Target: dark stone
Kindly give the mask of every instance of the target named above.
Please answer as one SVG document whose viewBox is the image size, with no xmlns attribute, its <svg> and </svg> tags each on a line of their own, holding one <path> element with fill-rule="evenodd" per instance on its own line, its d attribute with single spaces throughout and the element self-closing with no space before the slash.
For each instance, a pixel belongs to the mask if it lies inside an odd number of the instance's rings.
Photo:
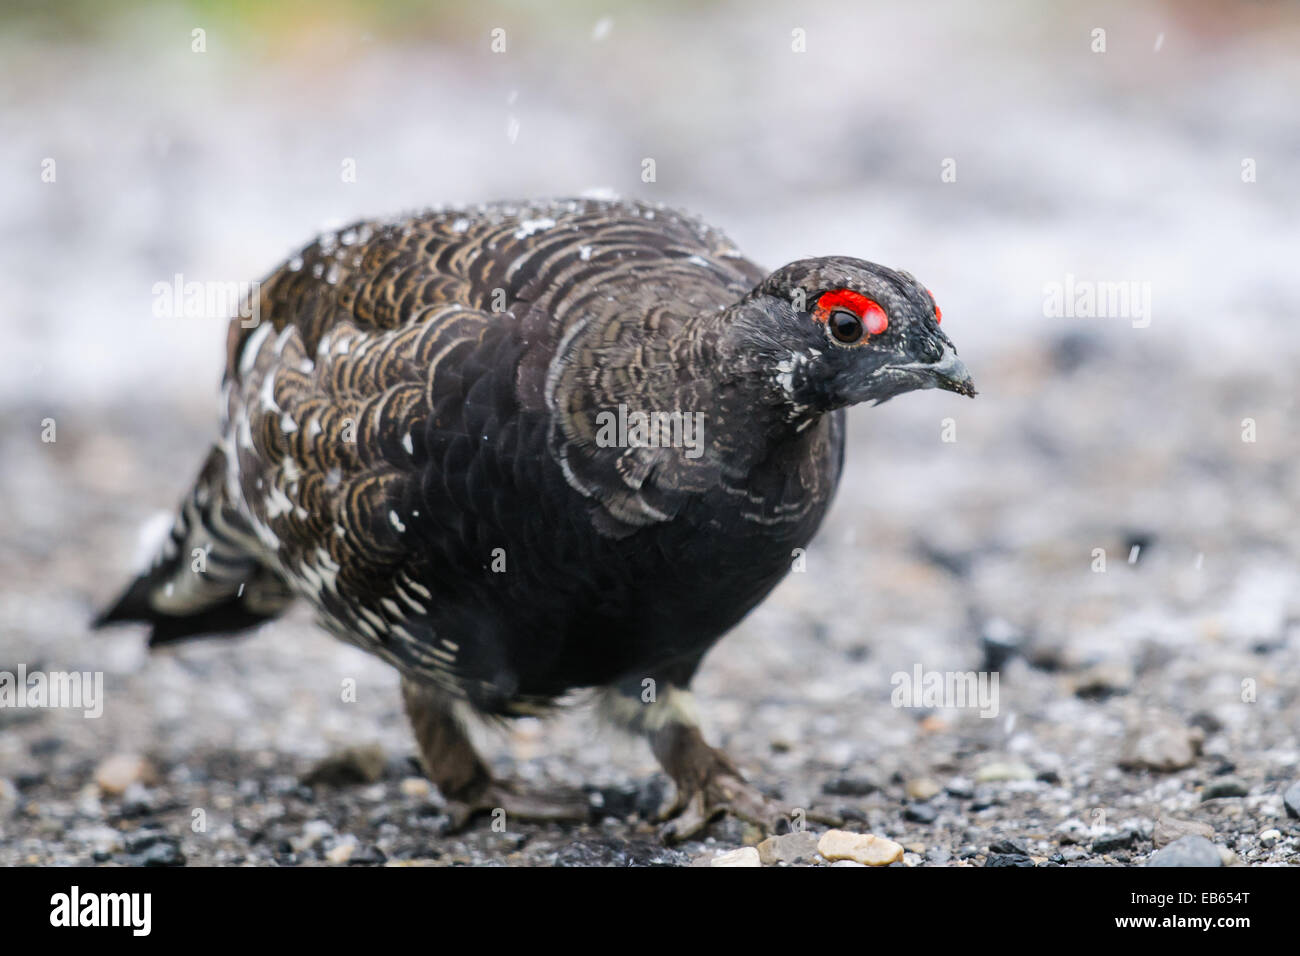
<svg viewBox="0 0 1300 956">
<path fill-rule="evenodd" d="M 667 781 L 662 775 L 656 775 L 639 782 L 587 790 L 594 815 L 598 818 L 613 817 L 622 820 L 635 815 L 646 820 L 655 820 L 667 797 Z"/>
<path fill-rule="evenodd" d="M 133 861 L 137 865 L 149 867 L 183 867 L 187 862 L 178 845 L 168 843 L 163 843 L 152 847 Z"/>
<path fill-rule="evenodd" d="M 865 776 L 853 776 L 845 775 L 826 782 L 822 788 L 824 794 L 842 796 L 866 796 L 880 789 L 880 785 L 877 781 Z"/>
<path fill-rule="evenodd" d="M 904 810 L 903 816 L 906 821 L 924 824 L 933 824 L 937 818 L 938 810 L 926 803 L 908 805 Z"/>
<path fill-rule="evenodd" d="M 1013 853 L 990 853 L 985 863 L 985 867 L 1034 867 L 1036 863 L 1026 855 Z"/>
<path fill-rule="evenodd" d="M 128 800 L 122 804 L 115 815 L 116 818 L 126 820 L 143 818 L 154 814 L 155 808 L 149 799 L 145 798 Z"/>
<path fill-rule="evenodd" d="M 989 854 L 1029 855 L 1027 846 L 1023 841 L 1011 838 L 1004 838 L 989 845 Z"/>
<path fill-rule="evenodd" d="M 981 645 L 983 653 L 982 670 L 989 672 L 1000 672 L 1010 660 L 1020 653 L 1025 636 L 1002 619 L 996 618 L 985 622 L 981 632 Z"/>
<path fill-rule="evenodd" d="M 656 820 L 662 807 L 666 803 L 669 786 L 668 779 L 664 775 L 658 774 L 648 778 L 640 783 L 636 802 L 635 809 L 642 819 L 649 820 Z"/>
<path fill-rule="evenodd" d="M 1212 799 L 1245 797 L 1248 793 L 1248 788 L 1243 781 L 1233 777 L 1227 777 L 1208 783 L 1202 794 L 1202 801 L 1207 801 Z"/>
<path fill-rule="evenodd" d="M 1107 835 L 1093 841 L 1091 845 L 1092 853 L 1110 853 L 1116 850 L 1131 848 L 1137 840 L 1137 835 L 1134 831 L 1129 830 Z"/>
<path fill-rule="evenodd" d="M 161 842 L 170 841 L 175 842 L 173 837 L 160 828 L 152 827 L 146 827 L 123 836 L 125 852 L 132 855 L 138 854 Z"/>
<path fill-rule="evenodd" d="M 376 847 L 368 845 L 364 845 L 357 848 L 348 859 L 348 865 L 381 865 L 386 862 L 387 858 L 384 853 Z"/>
<path fill-rule="evenodd" d="M 124 842 L 129 864 L 139 866 L 184 866 L 186 862 L 177 840 L 163 831 L 151 831 L 127 836 Z"/>
</svg>

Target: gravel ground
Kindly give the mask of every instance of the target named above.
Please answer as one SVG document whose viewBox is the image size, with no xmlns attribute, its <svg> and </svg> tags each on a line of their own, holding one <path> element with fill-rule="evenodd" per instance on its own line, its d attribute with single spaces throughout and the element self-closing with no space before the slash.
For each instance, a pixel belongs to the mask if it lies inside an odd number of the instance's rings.
<svg viewBox="0 0 1300 956">
<path fill-rule="evenodd" d="M 852 412 L 848 468 L 835 506 L 805 564 L 712 653 L 696 683 L 707 734 L 783 804 L 901 843 L 904 865 L 1140 865 L 1182 832 L 1208 834 L 1222 863 L 1265 865 L 1300 863 L 1300 758 L 1300 525 L 1300 444 L 1294 376 L 1300 291 L 1291 262 L 1300 177 L 1276 174 L 1295 158 L 1295 133 L 1271 117 L 1295 114 L 1294 12 L 1176 14 L 1157 4 L 1100 7 L 1114 44 L 1103 69 L 1086 52 L 1091 20 L 1039 21 L 1013 3 L 975 23 L 955 5 L 941 18 L 896 5 L 871 14 L 834 6 L 806 14 L 810 39 L 842 44 L 888 27 L 929 53 L 923 72 L 902 44 L 884 45 L 869 77 L 837 55 L 795 78 L 785 60 L 737 52 L 789 41 L 791 17 L 709 6 L 674 41 L 681 76 L 644 51 L 674 33 L 676 20 L 615 19 L 612 29 L 508 21 L 522 51 L 496 74 L 472 53 L 500 10 L 393 35 L 348 21 L 319 23 L 273 57 L 274 24 L 234 57 L 217 42 L 201 76 L 160 38 L 191 23 L 154 10 L 77 40 L 13 30 L 2 41 L 27 83 L 0 103 L 13 136 L 0 146 L 14 228 L 0 239 L 12 294 L 2 328 L 14 373 L 1 385 L 0 670 L 103 672 L 104 714 L 0 707 L 0 863 L 688 865 L 757 841 L 758 833 L 729 819 L 677 848 L 660 846 L 652 813 L 669 790 L 644 745 L 599 727 L 582 700 L 554 720 L 483 730 L 483 745 L 501 774 L 592 789 L 588 826 L 479 825 L 447 835 L 439 795 L 418 777 L 393 671 L 320 633 L 301 612 L 240 639 L 192 643 L 150 655 L 132 629 L 91 636 L 85 621 L 127 578 L 139 524 L 179 498 L 213 432 L 222 324 L 149 318 L 150 288 L 178 271 L 245 281 L 262 273 L 321 221 L 450 199 L 571 191 L 595 183 L 699 209 L 769 265 L 828 248 L 900 264 L 927 278 L 982 392 L 974 403 L 931 392 Z M 1152 283 L 1155 321 L 1044 318 L 1043 286 L 1065 274 Z M 894 674 L 995 671 L 997 715 L 966 708 L 894 706 Z M 825 156 L 793 150 L 771 109 L 832 131 Z M 336 158 L 360 152 L 364 177 L 340 195 Z M 635 183 L 641 156 L 663 144 L 659 185 Z M 60 158 L 59 186 L 33 183 L 32 167 L 51 152 Z M 939 187 L 939 159 L 961 155 L 961 186 Z M 1259 157 L 1260 183 L 1239 182 L 1241 156 Z M 322 50 L 343 54 L 329 77 L 316 66 Z M 722 36 L 737 43 L 720 59 L 701 55 Z M 502 147 L 510 116 L 520 119 L 516 150 Z M 39 440 L 45 419 L 57 422 L 57 442 Z M 502 150 L 497 165 L 481 162 L 486 142 Z M 965 27 L 996 41 L 963 45 Z"/>
<path fill-rule="evenodd" d="M 1300 825 L 1287 816 L 1283 793 L 1299 777 L 1300 535 L 1286 530 L 1285 500 L 1300 487 L 1296 437 L 1262 446 L 1242 445 L 1228 407 L 1233 394 L 1287 407 L 1287 382 L 1225 379 L 1167 410 L 1153 440 L 1135 428 L 1131 445 L 1081 430 L 1047 436 L 1036 426 L 1079 393 L 1116 393 L 1157 409 L 1166 385 L 1152 380 L 1147 356 L 1085 350 L 1069 338 L 980 373 L 993 390 L 1036 394 L 1032 408 L 1022 403 L 972 404 L 961 413 L 958 442 L 942 444 L 928 434 L 951 407 L 943 395 L 920 396 L 854 415 L 850 465 L 832 516 L 796 573 L 710 657 L 697 683 L 708 730 L 765 787 L 791 806 L 842 816 L 846 828 L 887 836 L 905 847 L 907 865 L 990 865 L 1010 860 L 1074 864 L 1143 863 L 1161 815 L 1213 827 L 1213 841 L 1242 863 L 1300 863 Z M 388 668 L 320 634 L 302 614 L 264 628 L 253 636 L 147 655 L 136 632 L 87 637 L 91 599 L 108 593 L 122 566 L 123 544 L 142 510 L 174 494 L 203 434 L 199 422 L 176 421 L 171 435 L 125 408 L 93 429 L 70 429 L 46 454 L 6 472 L 4 500 L 60 501 L 24 509 L 2 612 L 10 635 L 0 668 L 104 670 L 106 704 L 102 718 L 72 712 L 0 710 L 0 862 L 141 862 L 159 857 L 193 863 L 678 864 L 755 841 L 759 835 L 729 819 L 716 823 L 704 839 L 668 851 L 656 841 L 652 813 L 667 787 L 641 743 L 599 729 L 583 704 L 550 722 L 527 720 L 486 737 L 498 770 L 536 781 L 591 787 L 594 810 L 590 827 L 510 825 L 494 833 L 490 824 L 444 836 L 438 794 L 422 783 Z M 975 709 L 895 708 L 891 676 L 921 666 L 928 670 L 997 670 L 997 716 L 981 717 Z M 149 767 L 122 768 L 120 789 L 109 755 L 143 754 Z M 1094 548 L 1106 549 L 1105 572 L 1094 571 Z M 355 701 L 344 701 L 344 682 L 355 681 Z"/>
</svg>

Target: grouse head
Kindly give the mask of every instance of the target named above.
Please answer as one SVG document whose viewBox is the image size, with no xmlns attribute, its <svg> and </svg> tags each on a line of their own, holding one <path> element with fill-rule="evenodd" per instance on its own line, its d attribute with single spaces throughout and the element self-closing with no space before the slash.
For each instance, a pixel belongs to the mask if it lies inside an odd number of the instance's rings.
<svg viewBox="0 0 1300 956">
<path fill-rule="evenodd" d="M 767 375 L 773 400 L 786 408 L 788 419 L 799 419 L 866 401 L 878 404 L 907 391 L 923 388 L 939 388 L 974 397 L 973 380 L 940 325 L 941 313 L 931 293 L 909 274 L 854 258 L 830 257 L 795 261 L 772 273 L 732 309 L 726 343 L 748 372 Z"/>
</svg>

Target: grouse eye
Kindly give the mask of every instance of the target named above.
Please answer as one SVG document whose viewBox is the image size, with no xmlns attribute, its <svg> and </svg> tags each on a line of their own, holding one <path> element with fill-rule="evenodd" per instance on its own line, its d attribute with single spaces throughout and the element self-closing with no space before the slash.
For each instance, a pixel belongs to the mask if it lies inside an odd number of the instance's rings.
<svg viewBox="0 0 1300 956">
<path fill-rule="evenodd" d="M 883 308 L 875 301 L 860 293 L 847 289 L 835 289 L 821 295 L 814 310 L 815 320 L 826 324 L 830 332 L 839 343 L 847 345 L 860 344 L 869 335 L 879 335 L 889 328 L 889 319 Z"/>
<path fill-rule="evenodd" d="M 828 322 L 832 334 L 837 341 L 847 344 L 851 344 L 861 340 L 865 331 L 862 321 L 858 316 L 846 309 L 840 308 L 834 310 L 829 317 Z"/>
</svg>

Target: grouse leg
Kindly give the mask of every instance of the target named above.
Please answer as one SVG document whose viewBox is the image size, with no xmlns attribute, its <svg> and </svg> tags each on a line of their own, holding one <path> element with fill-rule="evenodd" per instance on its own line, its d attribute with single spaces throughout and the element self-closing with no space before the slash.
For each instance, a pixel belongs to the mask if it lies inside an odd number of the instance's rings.
<svg viewBox="0 0 1300 956">
<path fill-rule="evenodd" d="M 535 791 L 514 783 L 495 779 L 475 750 L 464 728 L 454 714 L 446 697 L 435 689 L 403 677 L 402 682 L 403 701 L 427 775 L 438 787 L 446 802 L 453 830 L 462 829 L 474 817 L 483 813 L 495 814 L 503 810 L 507 820 L 511 817 L 539 821 L 586 821 L 590 815 L 589 799 L 579 791 Z"/>
<path fill-rule="evenodd" d="M 613 687 L 605 698 L 607 715 L 622 726 L 646 737 L 660 765 L 674 782 L 676 793 L 675 801 L 660 817 L 666 821 L 659 834 L 664 843 L 680 842 L 698 833 L 713 819 L 727 812 L 768 832 L 781 832 L 789 829 L 790 812 L 752 786 L 724 752 L 706 743 L 699 729 L 690 692 L 675 684 L 659 682 L 660 692 L 647 701 L 641 680 Z"/>
</svg>

